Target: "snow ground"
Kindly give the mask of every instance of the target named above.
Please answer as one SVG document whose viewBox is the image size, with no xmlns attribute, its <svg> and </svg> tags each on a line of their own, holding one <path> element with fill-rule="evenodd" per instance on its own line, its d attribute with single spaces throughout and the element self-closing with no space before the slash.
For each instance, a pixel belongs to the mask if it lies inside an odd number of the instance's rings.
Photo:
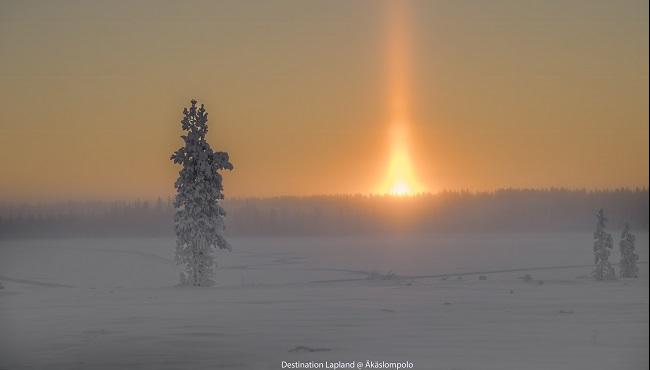
<svg viewBox="0 0 650 370">
<path fill-rule="evenodd" d="M 428 237 L 262 238 L 232 239 L 233 252 L 219 252 L 218 286 L 210 288 L 177 288 L 179 268 L 173 264 L 173 239 L 84 239 L 0 241 L 0 280 L 5 288 L 0 290 L 0 369 L 280 369 L 283 361 L 412 361 L 415 369 L 648 369 L 648 264 L 641 264 L 641 279 L 598 283 L 588 278 L 590 267 L 560 267 L 592 264 L 591 234 L 564 234 L 472 235 L 451 234 Z M 636 245 L 642 261 L 648 261 L 648 234 L 639 234 Z M 545 270 L 485 273 L 486 281 L 472 272 L 553 266 Z M 416 276 L 442 274 L 450 277 L 422 278 Z M 528 272 L 533 281 L 519 279 Z M 612 261 L 619 259 L 615 250 Z"/>
</svg>

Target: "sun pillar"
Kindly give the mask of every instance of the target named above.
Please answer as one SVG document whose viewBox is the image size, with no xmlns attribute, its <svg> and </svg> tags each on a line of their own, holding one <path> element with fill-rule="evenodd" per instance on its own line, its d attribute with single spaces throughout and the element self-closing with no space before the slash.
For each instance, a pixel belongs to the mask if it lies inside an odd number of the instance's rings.
<svg viewBox="0 0 650 370">
<path fill-rule="evenodd" d="M 388 167 L 386 177 L 380 188 L 380 193 L 396 195 L 409 195 L 423 191 L 423 187 L 419 183 L 415 175 L 410 156 L 409 143 L 410 109 L 409 105 L 410 99 L 410 40 L 410 15 L 409 2 L 398 0 L 389 0 L 387 10 L 388 31 L 387 44 L 387 91 L 390 146 Z"/>
</svg>

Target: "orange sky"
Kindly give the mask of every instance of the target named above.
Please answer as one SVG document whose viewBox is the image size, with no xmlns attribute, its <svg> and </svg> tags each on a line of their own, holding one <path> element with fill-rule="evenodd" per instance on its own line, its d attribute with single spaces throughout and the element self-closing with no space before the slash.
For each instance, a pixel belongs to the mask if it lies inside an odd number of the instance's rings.
<svg viewBox="0 0 650 370">
<path fill-rule="evenodd" d="M 210 117 L 210 140 L 214 148 L 229 151 L 236 170 L 225 176 L 226 196 L 254 196 L 389 192 L 403 180 L 412 192 L 445 189 L 488 190 L 501 187 L 588 187 L 648 186 L 648 4 L 644 1 L 497 1 L 493 2 L 449 1 L 382 2 L 378 1 L 215 1 L 56 2 L 0 1 L 0 199 L 151 198 L 172 194 L 177 168 L 167 159 L 179 145 L 181 110 L 193 96 L 206 104 Z"/>
</svg>

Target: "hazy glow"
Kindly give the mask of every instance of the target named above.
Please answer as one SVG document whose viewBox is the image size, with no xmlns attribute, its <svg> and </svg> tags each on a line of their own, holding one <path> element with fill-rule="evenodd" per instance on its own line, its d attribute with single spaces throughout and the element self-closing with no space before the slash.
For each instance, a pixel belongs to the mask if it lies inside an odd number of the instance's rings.
<svg viewBox="0 0 650 370">
<path fill-rule="evenodd" d="M 410 125 L 409 96 L 410 89 L 409 84 L 410 80 L 409 25 L 409 15 L 408 2 L 402 1 L 391 1 L 388 11 L 388 45 L 387 50 L 388 100 L 390 123 L 390 155 L 386 177 L 378 192 L 400 196 L 409 195 L 424 191 L 416 177 L 410 155 L 409 138 L 408 134 Z"/>
<path fill-rule="evenodd" d="M 392 186 L 390 193 L 391 195 L 400 196 L 404 196 L 412 194 L 412 191 L 410 187 L 406 182 L 399 180 Z"/>
<path fill-rule="evenodd" d="M 390 160 L 385 181 L 379 193 L 386 193 L 399 196 L 410 195 L 423 191 L 422 187 L 419 183 L 414 173 L 412 164 L 409 153 L 407 133 L 407 125 L 399 122 L 392 125 L 391 138 L 391 147 Z"/>
</svg>

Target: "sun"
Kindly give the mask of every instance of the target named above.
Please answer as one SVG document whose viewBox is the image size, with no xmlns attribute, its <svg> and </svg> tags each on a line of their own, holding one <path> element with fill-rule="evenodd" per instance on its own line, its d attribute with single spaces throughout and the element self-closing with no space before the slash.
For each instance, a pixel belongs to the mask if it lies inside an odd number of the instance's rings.
<svg viewBox="0 0 650 370">
<path fill-rule="evenodd" d="M 411 195 L 413 194 L 411 188 L 408 183 L 407 183 L 403 180 L 400 179 L 395 182 L 392 187 L 390 191 L 390 194 L 396 196 L 406 196 Z"/>
</svg>

